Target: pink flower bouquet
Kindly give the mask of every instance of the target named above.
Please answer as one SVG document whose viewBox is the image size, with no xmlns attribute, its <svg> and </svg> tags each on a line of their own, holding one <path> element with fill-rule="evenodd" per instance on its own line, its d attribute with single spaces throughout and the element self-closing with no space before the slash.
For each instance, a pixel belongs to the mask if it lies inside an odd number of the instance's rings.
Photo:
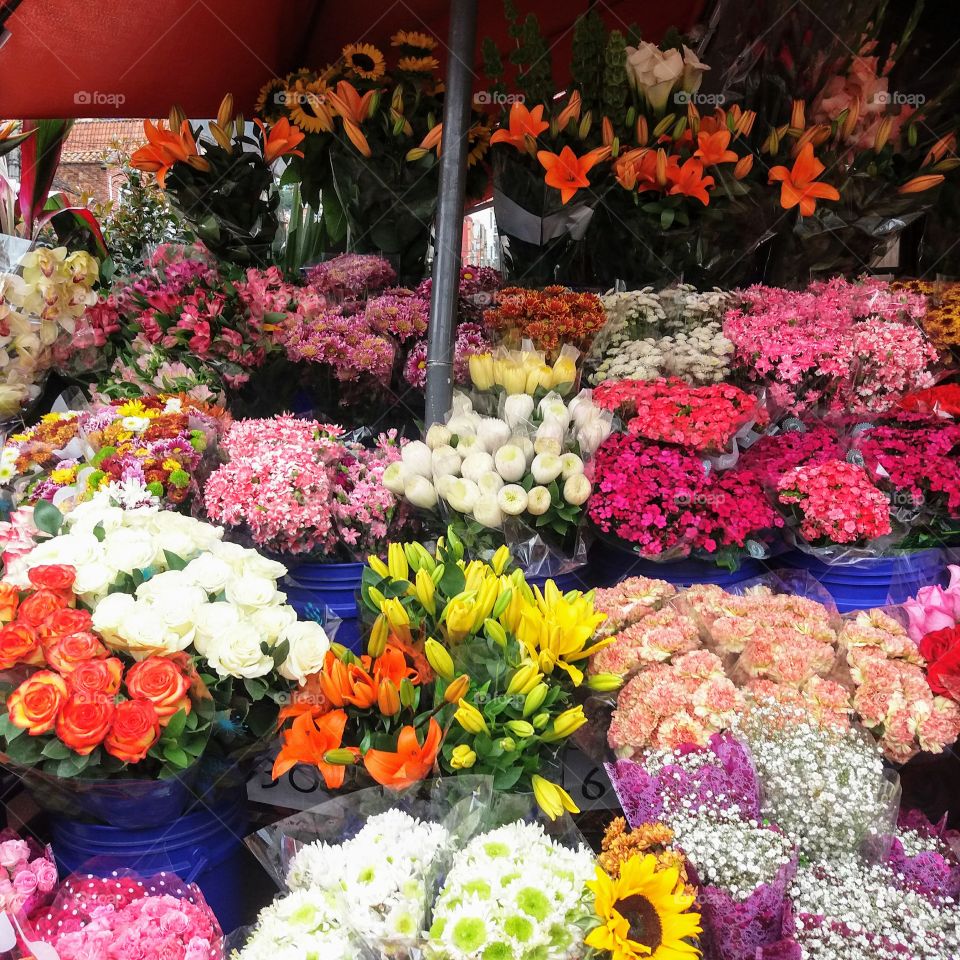
<svg viewBox="0 0 960 960">
<path fill-rule="evenodd" d="M 58 873 L 51 849 L 41 845 L 33 839 L 23 839 L 13 830 L 8 828 L 0 832 L 0 910 L 31 915 L 51 902 L 58 883 Z"/>
</svg>

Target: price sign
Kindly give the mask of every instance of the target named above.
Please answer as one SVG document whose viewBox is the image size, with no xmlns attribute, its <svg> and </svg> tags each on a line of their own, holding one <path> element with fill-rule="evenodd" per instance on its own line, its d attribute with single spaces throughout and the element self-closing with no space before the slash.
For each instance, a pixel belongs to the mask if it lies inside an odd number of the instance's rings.
<svg viewBox="0 0 960 960">
<path fill-rule="evenodd" d="M 620 809 L 619 801 L 602 764 L 598 764 L 579 750 L 573 748 L 567 750 L 564 762 L 562 784 L 581 811 Z"/>
</svg>

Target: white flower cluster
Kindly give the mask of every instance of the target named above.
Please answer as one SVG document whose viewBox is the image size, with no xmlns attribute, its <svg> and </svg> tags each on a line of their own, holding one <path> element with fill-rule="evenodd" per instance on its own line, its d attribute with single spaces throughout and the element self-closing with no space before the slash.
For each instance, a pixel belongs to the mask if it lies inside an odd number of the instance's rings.
<svg viewBox="0 0 960 960">
<path fill-rule="evenodd" d="M 774 705 L 756 706 L 738 720 L 733 732 L 747 743 L 764 791 L 764 814 L 796 840 L 802 854 L 809 859 L 828 859 L 841 853 L 856 852 L 867 838 L 895 815 L 896 807 L 892 784 L 884 778 L 883 756 L 875 741 L 855 729 L 843 731 L 817 726 L 806 711 Z"/>
<path fill-rule="evenodd" d="M 411 947 L 421 935 L 431 894 L 431 873 L 450 840 L 447 830 L 440 824 L 420 821 L 399 810 L 392 810 L 369 818 L 363 828 L 351 839 L 335 845 L 316 842 L 302 848 L 291 863 L 287 878 L 288 887 L 320 901 L 341 904 L 340 915 L 361 940 L 381 950 L 403 951 Z M 325 950 L 318 955 L 327 959 Z"/>
<path fill-rule="evenodd" d="M 233 952 L 231 960 L 307 960 L 312 957 L 327 960 L 354 960 L 358 955 L 357 943 L 348 931 L 341 927 L 342 910 L 334 903 L 326 902 L 311 891 L 299 890 L 279 899 L 261 911 L 254 930 L 242 950 Z"/>
<path fill-rule="evenodd" d="M 271 648 L 286 640 L 290 650 L 279 671 L 286 679 L 305 682 L 307 676 L 320 670 L 330 643 L 320 624 L 299 621 L 276 582 L 287 571 L 283 565 L 236 544 L 222 541 L 223 529 L 180 514 L 151 507 L 123 510 L 100 496 L 77 506 L 63 518 L 66 532 L 43 542 L 9 567 L 6 579 L 25 587 L 31 567 L 48 564 L 67 564 L 76 568 L 75 594 L 92 609 L 93 625 L 109 646 L 129 652 L 133 657 L 188 651 L 201 655 L 218 675 L 245 678 L 264 677 L 275 668 Z M 124 577 L 136 574 L 146 578 L 133 592 L 107 592 Z M 187 563 L 182 570 L 170 569 L 174 556 Z"/>
<path fill-rule="evenodd" d="M 723 334 L 721 320 L 729 300 L 729 294 L 716 290 L 699 293 L 689 285 L 678 285 L 655 294 L 651 288 L 625 293 L 612 293 L 603 298 L 608 321 L 594 345 L 592 355 L 601 361 L 591 379 L 595 384 L 610 379 L 634 379 L 647 380 L 659 377 L 677 377 L 698 385 L 721 382 L 727 377 L 734 346 Z"/>
<path fill-rule="evenodd" d="M 499 960 L 523 960 L 537 956 L 553 960 L 570 960 L 584 956 L 583 922 L 592 912 L 592 898 L 584 884 L 594 876 L 594 856 L 585 846 L 574 850 L 561 846 L 546 835 L 540 825 L 517 822 L 474 838 L 456 855 L 434 909 L 433 920 L 424 954 L 427 960 L 480 960 L 495 957 Z"/>
<path fill-rule="evenodd" d="M 865 863 L 854 855 L 831 856 L 829 862 L 816 862 L 801 866 L 791 887 L 796 935 L 806 960 L 955 960 L 960 956 L 960 910 L 951 898 L 933 899 L 897 885 L 889 867 Z"/>
<path fill-rule="evenodd" d="M 474 411 L 469 396 L 455 395 L 453 412 L 446 425 L 435 424 L 429 429 L 425 441 L 414 441 L 403 446 L 402 459 L 384 471 L 383 484 L 393 493 L 404 496 L 414 505 L 430 509 L 441 499 L 459 513 L 473 517 L 479 523 L 494 530 L 502 525 L 505 516 L 542 517 L 552 508 L 579 507 L 587 501 L 592 486 L 584 474 L 584 457 L 590 457 L 612 430 L 612 417 L 593 403 L 591 391 L 583 391 L 568 403 L 556 393 L 549 393 L 536 404 L 532 395 L 521 393 L 505 397 L 502 417 L 484 417 Z"/>
</svg>

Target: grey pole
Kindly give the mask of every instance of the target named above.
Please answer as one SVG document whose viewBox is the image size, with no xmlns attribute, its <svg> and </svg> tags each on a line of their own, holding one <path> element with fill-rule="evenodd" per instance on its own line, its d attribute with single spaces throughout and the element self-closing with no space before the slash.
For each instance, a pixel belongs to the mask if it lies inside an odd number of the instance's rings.
<svg viewBox="0 0 960 960">
<path fill-rule="evenodd" d="M 451 407 L 453 386 L 453 334 L 460 273 L 463 213 L 467 167 L 468 139 L 476 28 L 477 0 L 451 0 L 451 10 L 440 165 L 438 205 L 426 373 L 426 425 L 443 420 Z"/>
</svg>

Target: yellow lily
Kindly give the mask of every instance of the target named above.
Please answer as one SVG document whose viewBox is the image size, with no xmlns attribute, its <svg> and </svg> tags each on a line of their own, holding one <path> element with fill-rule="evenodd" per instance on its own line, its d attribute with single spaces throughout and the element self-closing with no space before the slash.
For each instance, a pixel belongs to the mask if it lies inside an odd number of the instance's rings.
<svg viewBox="0 0 960 960">
<path fill-rule="evenodd" d="M 392 633 L 401 641 L 408 644 L 412 642 L 412 637 L 409 614 L 397 598 L 382 601 L 381 611 L 389 625 Z"/>
<path fill-rule="evenodd" d="M 567 738 L 588 722 L 581 705 L 569 709 L 560 714 L 554 721 L 552 730 L 543 736 L 544 741 L 553 742 Z"/>
<path fill-rule="evenodd" d="M 453 661 L 449 653 L 444 646 L 431 637 L 425 642 L 424 652 L 433 672 L 443 679 L 450 680 L 454 677 L 455 670 Z"/>
<path fill-rule="evenodd" d="M 554 820 L 561 816 L 565 810 L 571 813 L 579 813 L 580 811 L 570 796 L 562 787 L 543 778 L 538 775 L 533 775 L 531 782 L 534 794 L 539 805 L 550 818 Z"/>
<path fill-rule="evenodd" d="M 431 616 L 436 615 L 435 585 L 432 578 L 425 568 L 421 567 L 416 574 L 414 591 L 418 601 Z"/>
<path fill-rule="evenodd" d="M 387 565 L 390 576 L 396 580 L 406 580 L 409 576 L 409 565 L 402 546 L 398 543 L 390 543 L 388 549 L 388 558 Z"/>
<path fill-rule="evenodd" d="M 454 719 L 459 723 L 461 727 L 469 733 L 477 734 L 489 732 L 485 719 L 478 709 L 464 699 L 458 700 L 458 708 L 454 715 Z"/>
<path fill-rule="evenodd" d="M 490 562 L 490 565 L 494 573 L 499 577 L 503 574 L 504 570 L 511 561 L 512 557 L 510 550 L 506 545 L 501 545 L 494 554 Z"/>
<path fill-rule="evenodd" d="M 461 642 L 471 633 L 474 617 L 476 592 L 472 591 L 464 591 L 449 601 L 444 609 L 441 618 L 446 624 L 447 634 L 450 640 L 455 643 Z"/>
<path fill-rule="evenodd" d="M 388 567 L 378 556 L 370 555 L 367 559 L 368 564 L 371 569 L 380 576 L 385 578 L 390 575 Z"/>
</svg>

